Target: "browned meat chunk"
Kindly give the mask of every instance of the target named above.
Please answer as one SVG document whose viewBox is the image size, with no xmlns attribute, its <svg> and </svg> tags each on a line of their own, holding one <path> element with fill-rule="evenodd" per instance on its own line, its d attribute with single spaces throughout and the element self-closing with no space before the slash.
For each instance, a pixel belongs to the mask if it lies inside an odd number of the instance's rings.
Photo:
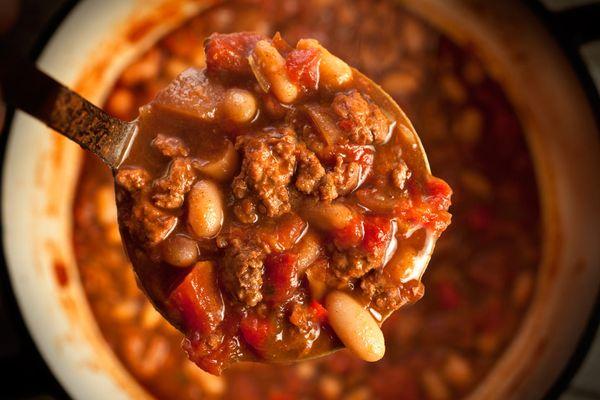
<svg viewBox="0 0 600 400">
<path fill-rule="evenodd" d="M 152 199 L 156 205 L 163 208 L 172 209 L 182 207 L 185 198 L 184 195 L 189 192 L 196 179 L 196 175 L 195 171 L 192 167 L 192 163 L 189 159 L 183 158 L 175 158 L 170 165 L 167 175 L 155 181 L 154 190 L 155 192 Z"/>
<path fill-rule="evenodd" d="M 332 109 L 340 118 L 338 125 L 341 129 L 349 134 L 348 138 L 350 142 L 361 145 L 374 143 L 379 144 L 385 141 L 388 135 L 389 129 L 389 122 L 378 106 L 372 103 L 367 97 L 362 95 L 354 89 L 346 93 L 338 93 L 335 97 L 332 104 Z"/>
<path fill-rule="evenodd" d="M 346 162 L 343 156 L 339 155 L 336 158 L 336 163 L 332 170 L 327 172 L 316 155 L 311 151 L 302 146 L 298 152 L 298 171 L 295 184 L 296 188 L 302 192 L 308 194 L 317 193 L 322 200 L 331 201 L 342 195 L 348 194 L 358 186 L 361 176 L 361 167 L 359 163 L 355 162 Z"/>
<path fill-rule="evenodd" d="M 321 164 L 317 156 L 303 145 L 298 152 L 298 172 L 295 183 L 296 188 L 302 192 L 308 194 L 312 194 L 318 187 L 319 183 L 325 174 L 325 170 Z"/>
<path fill-rule="evenodd" d="M 116 180 L 118 184 L 131 193 L 135 192 L 140 190 L 146 186 L 150 180 L 150 176 L 148 172 L 144 169 L 135 167 L 124 167 L 119 170 L 116 176 Z"/>
<path fill-rule="evenodd" d="M 379 310 L 386 312 L 391 312 L 398 309 L 407 303 L 411 303 L 419 300 L 424 295 L 424 286 L 419 281 L 409 282 L 403 285 L 394 285 L 390 284 L 389 279 L 379 270 L 370 273 L 361 280 L 360 287 L 367 297 L 371 299 L 372 304 Z"/>
<path fill-rule="evenodd" d="M 250 243 L 245 243 L 238 239 L 233 239 L 228 242 L 223 260 L 224 268 L 220 269 L 222 276 L 222 280 L 229 293 L 243 303 L 249 306 L 254 306 L 262 300 L 262 295 L 261 290 L 263 283 L 263 272 L 264 268 L 263 263 L 265 256 L 265 251 Z"/>
<path fill-rule="evenodd" d="M 295 303 L 293 306 L 289 319 L 290 323 L 296 327 L 297 331 L 291 333 L 297 335 L 301 335 L 307 343 L 307 347 L 312 346 L 312 340 L 316 339 L 320 332 L 319 320 L 314 308 L 308 307 L 308 306 Z"/>
<path fill-rule="evenodd" d="M 142 242 L 152 246 L 157 244 L 166 238 L 173 229 L 177 223 L 177 218 L 156 207 L 147 201 L 136 202 L 132 210 L 132 217 L 126 223 L 130 231 L 136 238 L 141 239 Z"/>
<path fill-rule="evenodd" d="M 361 175 L 361 167 L 359 163 L 355 162 L 344 162 L 343 158 L 338 156 L 336 159 L 336 164 L 333 170 L 327 173 L 336 188 L 337 196 L 347 194 L 354 190 L 358 186 Z"/>
<path fill-rule="evenodd" d="M 164 156 L 173 158 L 174 157 L 185 157 L 189 155 L 189 149 L 187 145 L 179 138 L 171 136 L 167 136 L 159 133 L 151 143 L 151 145 L 161 152 Z"/>
<path fill-rule="evenodd" d="M 236 142 L 236 149 L 242 153 L 243 157 L 241 172 L 233 181 L 233 192 L 237 200 L 255 196 L 261 201 L 257 206 L 258 211 L 271 217 L 277 217 L 289 212 L 291 208 L 288 189 L 296 164 L 296 157 L 295 153 L 296 139 L 294 132 L 288 126 L 272 131 L 261 132 L 257 134 L 240 136 Z"/>
<path fill-rule="evenodd" d="M 410 172 L 405 162 L 401 160 L 396 167 L 390 172 L 393 185 L 399 189 L 404 189 L 406 181 L 410 176 Z"/>
<path fill-rule="evenodd" d="M 363 276 L 371 270 L 375 268 L 380 264 L 377 259 L 373 260 L 369 256 L 357 249 L 351 249 L 343 252 L 337 251 L 333 251 L 330 265 L 335 275 L 339 278 L 345 280 L 349 280 L 359 278 Z"/>
</svg>

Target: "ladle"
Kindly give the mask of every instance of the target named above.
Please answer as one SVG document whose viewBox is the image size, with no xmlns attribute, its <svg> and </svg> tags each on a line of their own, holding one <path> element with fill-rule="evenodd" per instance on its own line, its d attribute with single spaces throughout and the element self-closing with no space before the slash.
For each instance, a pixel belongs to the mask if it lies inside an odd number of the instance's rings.
<svg viewBox="0 0 600 400">
<path fill-rule="evenodd" d="M 10 64 L 6 64 L 1 67 L 2 89 L 4 98 L 7 103 L 22 110 L 96 155 L 115 173 L 126 158 L 136 138 L 137 120 L 127 122 L 113 117 L 78 94 L 69 89 L 38 69 L 33 65 L 13 58 Z M 412 163 L 429 172 L 429 166 L 426 155 L 414 127 L 405 114 L 391 97 L 378 85 L 353 68 L 355 86 L 368 95 L 393 118 L 396 124 L 395 134 L 404 134 L 412 144 L 413 151 L 402 156 L 413 158 Z M 175 326 L 180 326 L 165 306 L 164 302 L 166 287 L 161 277 L 150 273 L 151 269 L 134 254 L 129 251 L 133 267 L 146 294 L 161 314 Z M 433 243 L 425 245 L 422 253 L 415 258 L 414 264 L 407 271 L 406 280 L 420 279 L 425 270 L 433 249 Z M 126 248 L 131 240 L 128 234 L 124 234 L 123 239 Z M 330 352 L 331 349 L 320 354 L 311 353 L 310 358 Z M 388 318 L 385 314 L 382 319 Z"/>
</svg>

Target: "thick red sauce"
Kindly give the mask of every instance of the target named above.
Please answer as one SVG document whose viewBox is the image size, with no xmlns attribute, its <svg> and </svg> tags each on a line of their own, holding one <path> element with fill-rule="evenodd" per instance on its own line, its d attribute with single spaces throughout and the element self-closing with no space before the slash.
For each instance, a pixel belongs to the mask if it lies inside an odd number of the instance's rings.
<svg viewBox="0 0 600 400">
<path fill-rule="evenodd" d="M 344 352 L 310 362 L 286 366 L 242 364 L 226 372 L 223 377 L 213 378 L 194 367 L 180 350 L 181 336 L 156 314 L 137 287 L 130 266 L 122 250 L 116 222 L 111 173 L 92 157 L 86 159 L 75 206 L 76 253 L 85 290 L 104 337 L 129 371 L 154 395 L 161 398 L 297 399 L 301 398 L 396 399 L 436 399 L 461 397 L 470 392 L 488 372 L 516 332 L 535 286 L 536 267 L 539 259 L 539 209 L 533 169 L 519 121 L 498 84 L 491 79 L 474 56 L 390 2 L 354 1 L 275 2 L 267 0 L 250 4 L 224 6 L 198 16 L 168 36 L 124 72 L 105 105 L 108 111 L 124 119 L 137 116 L 137 107 L 149 101 L 159 89 L 190 63 L 202 68 L 204 61 L 200 48 L 204 37 L 212 32 L 255 30 L 269 34 L 278 30 L 292 42 L 302 37 L 317 37 L 327 48 L 383 85 L 407 113 L 422 138 L 433 170 L 454 188 L 453 223 L 439 242 L 424 280 L 426 295 L 417 305 L 399 311 L 383 325 L 388 350 L 383 360 L 369 365 Z"/>
</svg>

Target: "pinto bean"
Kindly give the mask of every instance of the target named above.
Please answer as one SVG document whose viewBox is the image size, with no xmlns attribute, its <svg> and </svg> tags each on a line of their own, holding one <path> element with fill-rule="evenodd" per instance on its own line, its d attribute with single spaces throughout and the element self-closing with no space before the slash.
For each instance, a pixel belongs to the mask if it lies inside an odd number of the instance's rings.
<svg viewBox="0 0 600 400">
<path fill-rule="evenodd" d="M 385 343 L 383 333 L 375 320 L 367 310 L 356 300 L 348 294 L 340 291 L 333 291 L 328 294 L 326 298 L 325 304 L 329 317 L 329 322 L 333 329 L 344 345 L 359 357 L 366 361 L 372 362 L 380 360 L 383 356 L 385 352 Z"/>
<path fill-rule="evenodd" d="M 321 84 L 330 89 L 335 89 L 342 88 L 352 80 L 352 70 L 350 66 L 340 59 L 332 54 L 326 49 L 315 39 L 301 39 L 297 45 L 297 49 L 316 49 L 320 51 L 321 59 L 319 70 Z"/>
<path fill-rule="evenodd" d="M 285 66 L 285 60 L 282 56 L 272 44 L 264 39 L 256 43 L 250 63 L 254 70 L 258 69 L 266 79 L 272 92 L 278 100 L 284 103 L 291 103 L 295 101 L 298 95 L 299 89 L 289 78 Z M 265 86 L 264 82 L 261 86 Z"/>
<path fill-rule="evenodd" d="M 206 180 L 199 180 L 191 190 L 188 196 L 188 222 L 193 232 L 198 236 L 202 238 L 210 238 L 216 236 L 222 227 L 224 216 L 222 197 L 219 188 L 212 181 Z"/>
<path fill-rule="evenodd" d="M 243 89 L 234 88 L 227 90 L 220 106 L 221 110 L 228 119 L 236 123 L 241 124 L 249 122 L 255 117 L 257 110 L 257 103 L 256 99 L 252 93 Z"/>
<path fill-rule="evenodd" d="M 228 140 L 225 143 L 225 148 L 218 158 L 202 165 L 198 164 L 194 164 L 195 168 L 202 174 L 217 181 L 221 182 L 230 180 L 238 170 L 239 164 L 239 156 L 232 142 Z"/>
<path fill-rule="evenodd" d="M 185 268 L 190 266 L 197 260 L 199 253 L 197 244 L 194 240 L 181 235 L 173 235 L 166 239 L 161 245 L 161 253 L 164 260 L 172 266 Z"/>
</svg>

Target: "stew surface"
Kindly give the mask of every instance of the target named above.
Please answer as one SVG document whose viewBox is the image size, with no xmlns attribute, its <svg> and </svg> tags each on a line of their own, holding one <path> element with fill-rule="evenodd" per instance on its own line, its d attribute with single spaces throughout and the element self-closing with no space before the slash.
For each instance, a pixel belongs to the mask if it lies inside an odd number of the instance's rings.
<svg viewBox="0 0 600 400">
<path fill-rule="evenodd" d="M 388 343 L 387 355 L 377 364 L 366 364 L 343 351 L 323 359 L 285 367 L 251 364 L 237 365 L 216 378 L 195 367 L 179 349 L 182 335 L 161 319 L 140 293 L 120 244 L 111 176 L 94 158 L 86 159 L 75 207 L 76 251 L 84 286 L 104 336 L 128 369 L 151 393 L 161 398 L 382 398 L 407 399 L 460 397 L 469 392 L 489 370 L 516 331 L 535 285 L 535 270 L 539 255 L 539 216 L 535 180 L 520 125 L 498 85 L 491 80 L 468 49 L 462 49 L 391 2 L 354 1 L 301 3 L 264 1 L 253 5 L 235 3 L 203 13 L 165 38 L 124 72 L 107 102 L 106 109 L 125 120 L 136 116 L 138 107 L 150 101 L 158 91 L 189 65 L 205 66 L 204 53 L 200 51 L 204 38 L 213 31 L 257 30 L 269 35 L 278 30 L 293 43 L 302 37 L 316 37 L 332 51 L 384 86 L 407 112 L 425 144 L 433 170 L 450 183 L 454 190 L 453 224 L 439 242 L 424 282 L 429 292 L 422 301 L 393 315 L 383 326 Z"/>
</svg>

